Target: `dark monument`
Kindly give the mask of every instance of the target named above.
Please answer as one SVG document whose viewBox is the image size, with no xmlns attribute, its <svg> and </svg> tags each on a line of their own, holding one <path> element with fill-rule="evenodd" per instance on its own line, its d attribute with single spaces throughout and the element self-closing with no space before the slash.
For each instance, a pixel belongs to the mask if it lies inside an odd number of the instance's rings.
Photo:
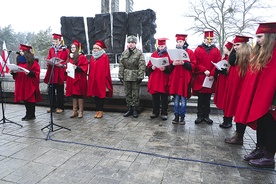
<svg viewBox="0 0 276 184">
<path fill-rule="evenodd" d="M 93 17 L 87 17 L 86 20 L 87 32 L 85 26 L 85 21 L 83 17 L 61 17 L 61 32 L 64 37 L 65 44 L 69 45 L 75 39 L 79 40 L 83 44 L 82 48 L 85 54 L 90 54 L 92 47 L 96 40 L 104 40 L 107 47 L 106 51 L 110 57 L 110 63 L 116 63 L 116 55 L 120 54 L 123 52 L 125 45 L 125 41 L 126 35 L 139 35 L 142 39 L 143 52 L 145 53 L 154 51 L 156 42 L 154 36 L 156 32 L 156 23 L 155 25 L 156 16 L 155 12 L 150 9 L 127 13 L 125 12 L 117 12 L 97 14 Z"/>
</svg>

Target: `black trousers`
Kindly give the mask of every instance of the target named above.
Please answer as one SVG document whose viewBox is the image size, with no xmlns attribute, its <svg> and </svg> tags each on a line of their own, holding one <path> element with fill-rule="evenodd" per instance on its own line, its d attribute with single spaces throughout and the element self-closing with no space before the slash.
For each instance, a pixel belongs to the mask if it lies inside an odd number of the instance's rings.
<svg viewBox="0 0 276 184">
<path fill-rule="evenodd" d="M 24 103 L 26 111 L 26 116 L 24 116 L 30 118 L 35 117 L 35 103 L 31 102 L 24 101 Z"/>
<path fill-rule="evenodd" d="M 276 121 L 272 116 L 270 113 L 267 113 L 257 121 L 257 146 L 261 147 L 265 147 L 268 152 L 276 153 Z"/>
<path fill-rule="evenodd" d="M 53 109 L 59 108 L 60 109 L 64 109 L 64 84 L 60 85 L 61 84 L 52 84 L 54 85 L 49 85 L 48 94 L 49 92 L 50 100 L 50 106 L 51 104 Z"/>
<path fill-rule="evenodd" d="M 104 102 L 105 98 L 94 97 L 96 109 L 96 111 L 103 111 Z"/>
<path fill-rule="evenodd" d="M 156 94 L 152 94 L 153 110 L 153 114 L 159 115 L 160 113 L 160 100 L 161 102 L 161 115 L 168 115 L 168 94 L 160 93 L 154 93 Z"/>
<path fill-rule="evenodd" d="M 211 93 L 198 93 L 197 110 L 197 116 L 201 118 L 205 118 L 209 117 L 210 111 L 210 103 Z"/>
</svg>

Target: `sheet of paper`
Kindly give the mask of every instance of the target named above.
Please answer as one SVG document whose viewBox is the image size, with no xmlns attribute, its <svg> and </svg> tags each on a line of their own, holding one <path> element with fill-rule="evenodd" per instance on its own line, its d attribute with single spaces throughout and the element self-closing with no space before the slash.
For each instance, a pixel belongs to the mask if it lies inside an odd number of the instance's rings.
<svg viewBox="0 0 276 184">
<path fill-rule="evenodd" d="M 222 60 L 220 61 L 216 63 L 215 63 L 211 61 L 215 66 L 218 70 L 226 69 L 228 66 L 228 62 L 226 60 Z"/>
<path fill-rule="evenodd" d="M 211 88 L 213 84 L 214 80 L 214 78 L 209 78 L 211 77 L 206 76 L 203 83 L 202 87 Z"/>
<path fill-rule="evenodd" d="M 64 61 L 64 60 L 61 59 L 57 57 L 54 57 L 49 60 L 46 60 L 47 63 L 51 65 L 56 64 L 54 65 L 59 65 L 60 63 Z"/>
<path fill-rule="evenodd" d="M 165 66 L 169 65 L 169 61 L 168 57 L 158 58 L 151 57 L 150 60 L 152 64 L 153 65 L 159 68 L 159 67 L 164 66 Z"/>
<path fill-rule="evenodd" d="M 67 63 L 67 75 L 72 78 L 74 79 L 75 77 L 75 69 L 73 64 L 71 63 Z"/>
<path fill-rule="evenodd" d="M 7 66 L 11 71 L 16 72 L 24 72 L 29 73 L 30 71 L 26 69 L 15 64 L 7 64 Z"/>
<path fill-rule="evenodd" d="M 167 50 L 170 57 L 170 59 L 175 61 L 176 60 L 181 60 L 190 61 L 190 59 L 188 53 L 183 49 L 169 49 Z"/>
</svg>

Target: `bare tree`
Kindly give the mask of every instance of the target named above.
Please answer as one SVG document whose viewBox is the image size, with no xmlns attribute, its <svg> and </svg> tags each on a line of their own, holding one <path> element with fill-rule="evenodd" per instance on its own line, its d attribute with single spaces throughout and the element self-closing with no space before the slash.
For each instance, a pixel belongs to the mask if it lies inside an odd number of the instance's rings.
<svg viewBox="0 0 276 184">
<path fill-rule="evenodd" d="M 194 25 L 188 30 L 192 30 L 196 33 L 201 33 L 206 29 L 210 29 L 214 30 L 220 50 L 222 51 L 223 46 L 227 39 L 231 38 L 236 34 L 240 34 L 251 35 L 257 22 L 262 22 L 266 18 L 259 13 L 264 9 L 269 9 L 274 8 L 265 4 L 259 0 L 202 0 L 189 0 L 189 10 L 191 11 L 185 13 L 184 17 L 194 18 Z"/>
</svg>

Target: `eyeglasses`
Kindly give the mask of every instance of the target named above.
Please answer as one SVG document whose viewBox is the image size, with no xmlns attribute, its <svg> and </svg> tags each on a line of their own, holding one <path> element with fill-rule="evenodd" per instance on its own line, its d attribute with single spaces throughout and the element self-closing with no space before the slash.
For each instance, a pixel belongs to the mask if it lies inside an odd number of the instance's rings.
<svg viewBox="0 0 276 184">
<path fill-rule="evenodd" d="M 93 47 L 93 51 L 95 48 L 96 50 L 101 48 L 97 47 Z"/>
<path fill-rule="evenodd" d="M 73 48 L 77 48 L 74 46 L 70 47 Z"/>
</svg>

